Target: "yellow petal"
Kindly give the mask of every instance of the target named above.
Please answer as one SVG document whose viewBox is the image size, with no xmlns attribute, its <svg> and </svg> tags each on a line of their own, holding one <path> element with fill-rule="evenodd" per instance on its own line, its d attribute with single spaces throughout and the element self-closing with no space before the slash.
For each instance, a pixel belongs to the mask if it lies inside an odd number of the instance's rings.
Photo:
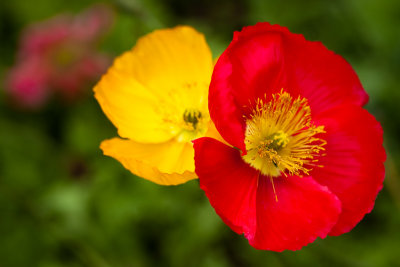
<svg viewBox="0 0 400 267">
<path fill-rule="evenodd" d="M 134 174 L 161 185 L 173 185 L 180 184 L 197 177 L 194 171 L 194 151 L 191 142 L 181 142 L 171 141 L 159 144 L 143 144 L 132 141 L 119 138 L 114 138 L 101 142 L 101 148 L 105 155 L 113 157 L 122 163 L 124 167 L 131 171 Z"/>
<path fill-rule="evenodd" d="M 187 26 L 180 26 L 170 29 L 157 30 L 139 39 L 132 51 L 131 70 L 136 79 L 141 83 L 149 87 L 153 92 L 168 94 L 171 89 L 179 89 L 182 85 L 193 82 L 207 84 L 206 91 L 207 92 L 213 68 L 213 64 L 212 55 L 203 35 L 192 28 Z M 193 98 L 197 97 L 192 91 L 191 93 Z"/>
<path fill-rule="evenodd" d="M 219 133 L 215 126 L 215 125 L 211 119 L 208 124 L 208 128 L 206 134 L 205 132 L 205 137 L 210 137 L 219 141 L 229 146 L 232 146 L 228 143 L 227 143 Z"/>
<path fill-rule="evenodd" d="M 135 47 L 115 60 L 114 64 L 95 87 L 95 95 L 104 112 L 117 128 L 120 136 L 142 143 L 161 143 L 172 139 L 181 131 L 179 123 L 186 109 L 195 109 L 207 113 L 207 93 L 213 67 L 211 52 L 202 34 L 187 26 L 181 26 L 171 29 L 157 30 L 139 39 Z"/>
<path fill-rule="evenodd" d="M 108 72 L 95 87 L 95 96 L 104 112 L 115 126 L 118 128 L 118 132 L 120 136 L 132 139 L 141 142 L 164 142 L 174 137 L 173 131 L 165 126 L 162 115 L 157 111 L 158 101 L 156 96 L 155 96 L 139 83 L 131 76 L 127 75 L 121 75 L 115 68 L 111 68 Z M 122 59 L 128 55 L 123 54 L 120 59 Z"/>
</svg>

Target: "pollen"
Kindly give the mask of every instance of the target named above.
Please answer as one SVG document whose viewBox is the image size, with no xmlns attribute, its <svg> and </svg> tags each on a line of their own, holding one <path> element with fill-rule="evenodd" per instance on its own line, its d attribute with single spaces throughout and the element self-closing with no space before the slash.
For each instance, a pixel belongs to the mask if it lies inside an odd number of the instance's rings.
<svg viewBox="0 0 400 267">
<path fill-rule="evenodd" d="M 200 111 L 196 110 L 193 110 L 187 109 L 184 111 L 183 118 L 184 122 L 188 125 L 186 126 L 192 129 L 195 130 L 196 130 L 198 124 L 202 117 L 202 113 Z"/>
<path fill-rule="evenodd" d="M 176 141 L 181 142 L 189 142 L 203 136 L 207 132 L 210 119 L 208 108 L 208 100 L 207 96 L 208 88 L 208 84 L 196 82 L 185 82 L 177 86 L 169 89 L 167 93 L 167 97 L 161 98 L 159 104 L 155 109 L 157 114 L 160 114 L 161 122 L 161 128 L 171 133 Z"/>
<path fill-rule="evenodd" d="M 266 176 L 273 177 L 277 177 L 282 175 L 308 175 L 312 168 L 318 165 L 318 158 L 323 155 L 324 148 L 326 141 L 319 137 L 319 134 L 325 133 L 324 126 L 316 126 L 312 121 L 310 108 L 307 99 L 299 97 L 294 98 L 288 93 L 282 90 L 279 94 L 274 94 L 269 102 L 258 99 L 251 115 L 247 118 L 246 123 L 245 142 L 247 154 L 243 156 L 243 160 Z"/>
</svg>

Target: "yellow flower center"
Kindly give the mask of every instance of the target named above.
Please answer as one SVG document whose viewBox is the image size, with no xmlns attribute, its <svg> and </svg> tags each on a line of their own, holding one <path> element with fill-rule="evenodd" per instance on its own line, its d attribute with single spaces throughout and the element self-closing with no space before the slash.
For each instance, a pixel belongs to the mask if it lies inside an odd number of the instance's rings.
<svg viewBox="0 0 400 267">
<path fill-rule="evenodd" d="M 177 136 L 177 140 L 181 142 L 190 142 L 190 141 L 203 136 L 207 130 L 207 123 L 209 119 L 203 117 L 202 112 L 196 109 L 187 109 L 183 112 L 182 121 L 178 124 L 181 130 Z"/>
<path fill-rule="evenodd" d="M 162 115 L 163 127 L 170 130 L 178 142 L 189 142 L 197 138 L 204 136 L 208 129 L 208 124 L 210 119 L 208 111 L 208 103 L 207 98 L 208 88 L 208 84 L 195 82 L 185 82 L 179 86 L 169 89 L 166 96 L 160 99 L 160 103 L 157 107 L 157 112 Z"/>
<path fill-rule="evenodd" d="M 326 141 L 315 136 L 324 132 L 324 126 L 316 126 L 312 123 L 311 116 L 311 110 L 306 99 L 302 98 L 293 99 L 291 95 L 286 92 L 281 92 L 272 96 L 272 100 L 267 103 L 260 99 L 257 100 L 256 106 L 251 116 L 247 119 L 246 123 L 245 142 L 247 154 L 243 156 L 243 160 L 262 173 L 261 174 L 271 177 L 276 177 L 282 174 L 287 175 L 300 175 L 304 174 L 308 175 L 313 166 L 315 166 L 321 151 L 323 151 Z"/>
</svg>

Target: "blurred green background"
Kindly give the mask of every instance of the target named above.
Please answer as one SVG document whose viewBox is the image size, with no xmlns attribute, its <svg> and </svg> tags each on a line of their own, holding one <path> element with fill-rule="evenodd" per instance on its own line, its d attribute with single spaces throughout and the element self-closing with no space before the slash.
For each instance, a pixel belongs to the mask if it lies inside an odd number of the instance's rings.
<svg viewBox="0 0 400 267">
<path fill-rule="evenodd" d="M 385 185 L 377 199 L 375 209 L 350 233 L 317 241 L 299 251 L 278 253 L 256 250 L 249 246 L 246 239 L 233 233 L 217 216 L 195 180 L 179 186 L 163 187 L 134 176 L 116 161 L 103 155 L 98 147 L 101 140 L 116 136 L 116 130 L 106 118 L 92 96 L 91 87 L 86 88 L 86 96 L 66 106 L 55 101 L 40 110 L 34 111 L 21 110 L 11 106 L 2 84 L 0 92 L 0 266 L 256 266 L 400 266 L 400 180 L 398 171 L 400 155 L 400 0 L 281 1 L 245 0 L 232 1 L 138 0 L 106 1 L 115 12 L 115 21 L 111 31 L 102 39 L 99 49 L 114 57 L 133 46 L 138 37 L 158 28 L 189 24 L 204 33 L 216 57 L 225 49 L 232 37 L 233 31 L 260 21 L 267 21 L 289 27 L 292 32 L 301 33 L 308 39 L 321 41 L 330 49 L 343 56 L 353 65 L 370 97 L 370 101 L 366 108 L 381 122 L 385 132 L 385 145 L 388 155 Z M 66 12 L 77 14 L 96 2 L 92 1 L 15 0 L 0 2 L 0 77 L 2 82 L 7 70 L 14 64 L 19 35 L 26 25 Z"/>
</svg>

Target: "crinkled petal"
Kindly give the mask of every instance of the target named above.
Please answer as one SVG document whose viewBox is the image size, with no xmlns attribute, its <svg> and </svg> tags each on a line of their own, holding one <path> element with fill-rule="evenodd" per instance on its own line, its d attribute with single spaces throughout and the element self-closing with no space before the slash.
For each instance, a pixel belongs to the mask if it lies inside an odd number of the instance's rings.
<svg viewBox="0 0 400 267">
<path fill-rule="evenodd" d="M 163 93 L 167 95 L 176 87 L 190 82 L 203 83 L 207 85 L 205 89 L 207 91 L 211 77 L 213 66 L 213 61 L 211 52 L 203 35 L 192 28 L 188 26 L 179 26 L 171 29 L 167 29 L 157 30 L 139 39 L 136 45 L 132 50 L 129 65 L 127 70 L 141 83 L 158 94 Z"/>
<path fill-rule="evenodd" d="M 115 61 L 113 65 L 95 88 L 95 95 L 105 113 L 117 128 L 120 136 L 142 143 L 155 143 L 166 142 L 179 133 L 181 127 L 175 123 L 171 123 L 171 116 L 176 116 L 180 119 L 186 108 L 198 109 L 203 112 L 207 104 L 207 92 L 213 66 L 211 52 L 202 34 L 187 26 L 181 26 L 171 29 L 157 30 L 139 39 L 135 47 L 130 51 L 125 53 Z"/>
<path fill-rule="evenodd" d="M 340 56 L 329 50 L 319 42 L 307 41 L 302 35 L 290 33 L 288 29 L 280 26 L 267 23 L 260 23 L 254 26 L 245 27 L 241 32 L 236 32 L 231 43 L 222 55 L 215 66 L 210 87 L 209 106 L 211 117 L 222 136 L 232 145 L 245 151 L 245 147 L 243 142 L 245 129 L 244 116 L 248 116 L 251 107 L 259 98 L 268 101 L 272 94 L 282 89 L 288 92 L 295 97 L 299 95 L 308 99 L 313 115 L 346 103 L 363 106 L 369 99 L 352 67 Z"/>
<path fill-rule="evenodd" d="M 267 94 L 278 91 L 282 88 L 283 60 L 280 35 L 270 35 L 258 35 L 251 39 L 240 39 L 232 42 L 227 49 L 220 57 L 214 69 L 209 94 L 209 108 L 211 117 L 222 137 L 234 146 L 239 148 L 245 152 L 244 140 L 245 120 L 244 116 L 249 114 L 252 106 L 258 98 L 262 98 Z"/>
<path fill-rule="evenodd" d="M 310 173 L 319 183 L 325 185 L 335 194 L 336 194 L 342 203 L 342 212 L 336 225 L 329 234 L 332 235 L 339 235 L 349 231 L 363 218 L 365 214 L 370 212 L 374 205 L 377 194 L 381 190 L 385 173 L 383 162 L 385 161 L 386 155 L 382 144 L 383 140 L 381 127 L 374 117 L 365 110 L 357 106 L 350 105 L 345 105 L 326 112 L 322 114 L 316 119 L 317 123 L 325 126 L 326 133 L 323 138 L 327 141 L 325 156 L 320 157 L 319 163 L 324 167 L 315 169 Z"/>
<path fill-rule="evenodd" d="M 243 233 L 247 236 L 253 234 L 255 227 L 256 219 L 255 215 L 257 182 L 258 173 L 247 165 L 241 158 L 240 151 L 211 138 L 206 137 L 194 140 L 196 174 L 199 176 L 200 186 L 205 192 L 211 204 L 222 219 L 229 226 L 236 232 L 240 234 Z"/>
<path fill-rule="evenodd" d="M 259 23 L 254 26 L 245 27 L 241 32 L 235 34 L 234 40 L 253 39 L 258 38 L 259 35 L 273 36 L 280 35 L 280 41 L 281 52 L 285 64 L 284 69 L 285 75 L 281 76 L 287 80 L 282 81 L 283 89 L 294 95 L 300 94 L 302 97 L 306 97 L 314 114 L 316 114 L 333 107 L 346 103 L 350 103 L 361 106 L 367 103 L 368 97 L 351 65 L 342 57 L 329 50 L 320 42 L 306 40 L 303 35 L 291 33 L 287 28 L 267 23 Z M 273 56 L 270 60 L 274 62 L 277 58 Z M 258 63 L 263 65 L 266 63 Z"/>
<path fill-rule="evenodd" d="M 113 138 L 102 142 L 101 147 L 105 155 L 113 157 L 119 161 L 129 170 L 134 174 L 161 185 L 173 185 L 180 184 L 197 177 L 194 171 L 194 153 L 192 144 L 189 142 L 184 143 L 182 142 L 171 141 L 159 144 L 143 144 L 132 141 L 119 138 Z"/>
<path fill-rule="evenodd" d="M 238 150 L 225 145 L 218 141 L 210 138 L 201 138 L 194 141 L 196 172 L 199 176 L 200 186 L 205 192 L 211 204 L 226 224 L 239 234 L 243 233 L 251 245 L 259 249 L 265 249 L 279 251 L 286 249 L 295 250 L 313 241 L 318 237 L 324 238 L 335 224 L 340 212 L 340 202 L 335 195 L 331 193 L 326 186 L 322 186 L 309 177 L 289 177 L 273 178 L 278 201 L 275 200 L 275 196 L 270 179 L 264 176 L 259 176 L 259 172 L 252 168 L 243 161 Z"/>
<path fill-rule="evenodd" d="M 158 111 L 159 102 L 156 96 L 131 76 L 122 74 L 113 66 L 94 88 L 96 98 L 106 115 L 117 128 L 120 136 L 126 138 L 139 142 L 150 143 L 164 142 L 169 140 L 174 137 L 173 133 L 164 123 L 162 114 Z M 116 60 L 117 63 L 129 55 L 126 53 Z"/>
<path fill-rule="evenodd" d="M 328 188 L 319 184 L 310 177 L 300 177 L 294 176 L 274 178 L 274 185 L 278 201 L 276 201 L 272 184 L 269 178 L 264 176 L 259 179 L 257 194 L 257 205 L 256 209 L 257 219 L 257 226 L 254 237 L 248 241 L 256 248 L 275 251 L 292 250 L 297 250 L 312 242 L 318 237 L 325 238 L 335 223 L 341 210 L 340 206 L 340 202 L 336 196 L 330 192 Z"/>
</svg>

